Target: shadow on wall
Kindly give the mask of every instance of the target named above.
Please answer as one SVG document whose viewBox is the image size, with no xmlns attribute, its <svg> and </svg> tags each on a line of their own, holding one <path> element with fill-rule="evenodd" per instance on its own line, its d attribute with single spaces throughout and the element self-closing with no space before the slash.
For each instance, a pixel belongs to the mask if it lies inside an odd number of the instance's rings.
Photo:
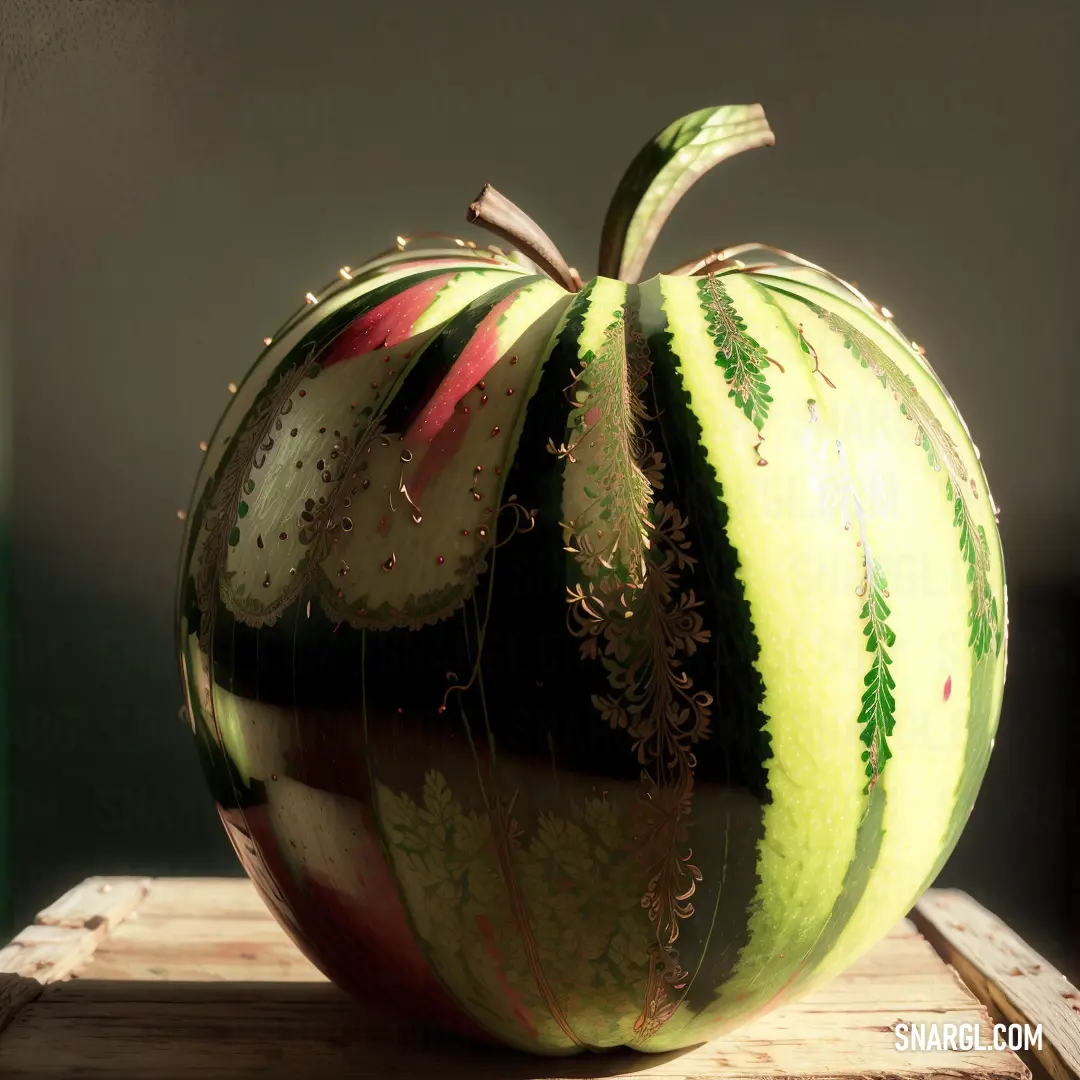
<svg viewBox="0 0 1080 1080">
<path fill-rule="evenodd" d="M 183 694 L 173 654 L 172 622 L 116 595 L 116 583 L 75 580 L 64 573 L 64 555 L 17 534 L 12 558 L 19 571 L 14 583 L 11 622 L 17 629 L 12 651 L 14 882 L 14 926 L 25 926 L 42 906 L 83 878 L 96 874 L 241 874 L 201 777 L 190 732 L 178 717 Z"/>
<path fill-rule="evenodd" d="M 39 908 L 82 878 L 95 874 L 229 875 L 241 872 L 218 822 L 197 765 L 190 733 L 177 716 L 182 694 L 173 657 L 171 626 L 147 611 L 57 572 L 64 560 L 25 540 L 16 547 L 14 686 L 15 744 L 15 926 L 25 925 Z M 1071 976 L 1080 971 L 1080 925 L 1076 789 L 1073 777 L 1078 750 L 1073 685 L 1078 646 L 1068 618 L 1080 598 L 1076 581 L 1010 582 L 1010 660 L 1003 718 L 985 785 L 959 846 L 937 883 L 968 890 Z"/>
<path fill-rule="evenodd" d="M 1080 644 L 1072 614 L 1080 603 L 1080 581 L 1062 577 L 1035 582 L 1021 578 L 1009 580 L 1010 636 L 1007 681 L 1001 722 L 984 785 L 962 839 L 936 884 L 967 890 L 1076 981 L 1080 968 L 1080 788 L 1076 781 L 1076 765 L 1080 751 L 1075 673 L 1080 669 Z"/>
</svg>

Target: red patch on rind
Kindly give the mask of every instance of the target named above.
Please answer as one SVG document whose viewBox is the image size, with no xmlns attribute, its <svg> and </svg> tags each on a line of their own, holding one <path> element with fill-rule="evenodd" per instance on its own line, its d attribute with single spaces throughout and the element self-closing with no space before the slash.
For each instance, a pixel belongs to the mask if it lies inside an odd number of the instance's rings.
<svg viewBox="0 0 1080 1080">
<path fill-rule="evenodd" d="M 437 294 L 455 275 L 442 274 L 405 289 L 355 320 L 336 338 L 319 362 L 323 368 L 373 351 L 381 347 L 390 347 L 408 340 L 412 335 L 414 325 L 433 302 Z"/>
<path fill-rule="evenodd" d="M 405 444 L 410 447 L 420 442 L 432 442 L 453 415 L 457 405 L 491 369 L 499 359 L 499 344 L 498 325 L 506 311 L 518 297 L 520 290 L 516 290 L 495 305 L 481 321 L 473 335 L 406 436 Z"/>
<path fill-rule="evenodd" d="M 947 702 L 950 698 L 952 689 L 952 681 L 951 676 L 948 676 L 944 685 L 943 696 L 943 700 Z"/>
<path fill-rule="evenodd" d="M 217 809 L 238 857 L 267 906 L 302 952 L 342 989 L 378 1010 L 392 1005 L 405 1014 L 480 1041 L 495 1041 L 448 994 L 420 949 L 375 836 L 378 830 L 368 808 L 363 807 L 364 828 L 358 864 L 340 870 L 353 875 L 353 888 L 346 893 L 308 873 L 298 878 L 285 862 L 265 805 L 239 809 Z"/>
<path fill-rule="evenodd" d="M 508 1000 L 513 1005 L 512 1014 L 527 1035 L 534 1039 L 538 1037 L 538 1032 L 530 1017 L 527 1009 L 516 989 L 510 984 L 502 965 L 501 954 L 496 943 L 494 930 L 487 914 L 478 914 L 475 921 L 485 942 L 484 947 L 485 952 L 495 965 L 497 979 Z"/>
</svg>

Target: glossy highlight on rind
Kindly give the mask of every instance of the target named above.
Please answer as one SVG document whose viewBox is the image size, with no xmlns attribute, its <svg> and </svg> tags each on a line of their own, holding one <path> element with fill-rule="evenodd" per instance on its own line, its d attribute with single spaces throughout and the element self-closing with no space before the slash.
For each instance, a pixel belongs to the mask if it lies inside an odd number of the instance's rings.
<svg viewBox="0 0 1080 1080">
<path fill-rule="evenodd" d="M 987 762 L 1004 676 L 1004 576 L 991 499 L 963 421 L 921 356 L 873 309 L 803 266 L 727 267 L 701 277 L 663 276 L 637 285 L 600 277 L 574 294 L 495 255 L 432 248 L 358 269 L 274 336 L 210 440 L 187 525 L 179 598 L 179 635 L 188 710 L 202 762 L 233 845 L 273 911 L 312 959 L 351 992 L 470 1035 L 550 1055 L 619 1045 L 668 1051 L 719 1035 L 845 967 L 902 916 L 955 844 Z"/>
</svg>

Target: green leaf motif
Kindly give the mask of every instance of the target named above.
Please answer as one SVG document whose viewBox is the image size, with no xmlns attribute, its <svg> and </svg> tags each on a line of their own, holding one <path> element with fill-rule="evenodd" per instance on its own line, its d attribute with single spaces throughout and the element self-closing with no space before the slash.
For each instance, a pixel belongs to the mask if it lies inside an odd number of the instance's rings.
<svg viewBox="0 0 1080 1080">
<path fill-rule="evenodd" d="M 967 617 L 970 628 L 969 646 L 974 648 L 977 661 L 1000 652 L 1003 638 L 998 605 L 990 583 L 990 550 L 984 527 L 975 523 L 963 491 L 965 482 L 974 484 L 956 446 L 912 381 L 876 343 L 839 315 L 793 293 L 784 293 L 811 309 L 832 330 L 842 336 L 845 346 L 864 368 L 868 368 L 900 401 L 901 414 L 916 425 L 915 443 L 923 448 L 932 467 L 946 472 L 946 497 L 954 507 L 954 525 L 961 530 L 959 549 L 968 565 L 967 579 L 971 587 L 971 606 Z"/>
<path fill-rule="evenodd" d="M 860 758 L 866 763 L 865 774 L 868 780 L 864 790 L 868 795 L 877 783 L 888 761 L 892 756 L 887 740 L 893 733 L 895 722 L 895 682 L 889 668 L 892 662 L 888 650 L 895 644 L 895 634 L 886 621 L 891 613 L 886 601 L 887 581 L 878 562 L 870 560 L 867 567 L 866 600 L 860 615 L 864 623 L 863 633 L 867 640 L 866 650 L 874 654 L 871 666 L 864 678 L 865 689 L 858 721 L 862 726 L 860 738 L 866 748 Z"/>
<path fill-rule="evenodd" d="M 565 1042 L 532 976 L 521 928 L 507 904 L 510 887 L 521 890 L 536 958 L 578 1036 L 595 1045 L 619 1045 L 634 1036 L 632 1025 L 648 981 L 648 964 L 640 943 L 649 939 L 650 928 L 640 905 L 640 870 L 634 847 L 633 808 L 601 796 L 572 803 L 557 813 L 535 806 L 523 820 L 461 805 L 442 772 L 428 771 L 418 799 L 376 783 L 376 798 L 394 869 L 423 947 L 436 972 L 472 1015 L 517 1046 L 534 1047 L 538 1034 L 547 1046 Z M 498 832 L 509 855 L 509 865 L 501 865 L 496 841 Z"/>
<path fill-rule="evenodd" d="M 1002 634 L 999 627 L 998 610 L 988 579 L 990 559 L 989 545 L 983 526 L 974 522 L 968 505 L 964 499 L 958 496 L 954 502 L 955 523 L 961 529 L 960 548 L 968 565 L 967 580 L 972 590 L 972 604 L 968 618 L 970 629 L 969 646 L 974 647 L 977 657 L 1000 651 Z"/>
<path fill-rule="evenodd" d="M 572 517 L 577 549 L 587 557 L 587 569 L 601 577 L 605 571 L 624 582 L 639 584 L 644 574 L 645 556 L 649 546 L 650 510 L 653 497 L 652 471 L 655 455 L 646 445 L 642 425 L 645 413 L 641 397 L 644 376 L 638 358 L 628 355 L 626 347 L 626 312 L 621 308 L 613 311 L 598 351 L 589 350 L 581 357 L 575 396 L 576 404 L 568 416 L 570 446 L 561 448 L 562 455 L 586 466 L 586 474 L 593 478 L 579 488 L 587 501 L 583 503 L 570 495 L 566 506 Z"/>
<path fill-rule="evenodd" d="M 760 432 L 768 416 L 769 406 L 773 400 L 764 373 L 770 361 L 763 347 L 748 334 L 746 324 L 738 313 L 729 294 L 719 278 L 710 274 L 702 278 L 698 287 L 701 306 L 705 312 L 707 324 L 717 347 L 716 364 L 724 369 L 725 379 L 730 388 L 729 395 Z"/>
</svg>

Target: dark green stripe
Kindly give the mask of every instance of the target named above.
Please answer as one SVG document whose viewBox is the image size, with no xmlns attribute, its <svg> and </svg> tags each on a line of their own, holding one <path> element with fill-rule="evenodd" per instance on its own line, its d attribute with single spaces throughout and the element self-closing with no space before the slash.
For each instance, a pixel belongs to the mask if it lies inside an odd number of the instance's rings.
<svg viewBox="0 0 1080 1080">
<path fill-rule="evenodd" d="M 686 532 L 697 564 L 690 580 L 712 639 L 687 668 L 696 685 L 714 695 L 714 716 L 709 737 L 694 748 L 697 757 L 695 819 L 703 824 L 691 830 L 690 845 L 703 876 L 695 897 L 695 914 L 680 940 L 686 968 L 696 973 L 685 995 L 685 1005 L 696 1012 L 714 1002 L 716 988 L 728 980 L 749 937 L 750 908 L 760 883 L 757 871 L 757 847 L 764 834 L 763 807 L 771 800 L 766 763 L 772 753 L 761 706 L 766 688 L 756 667 L 759 647 L 743 585 L 738 577 L 739 555 L 726 533 L 728 514 L 722 482 L 706 458 L 697 408 L 728 408 L 725 402 L 693 402 L 683 385 L 656 283 L 641 287 L 642 318 L 652 358 L 650 435 L 668 463 L 659 499 L 674 503 L 689 518 Z"/>
<path fill-rule="evenodd" d="M 532 275 L 501 282 L 475 299 L 451 318 L 428 345 L 405 378 L 400 388 L 385 408 L 384 428 L 389 431 L 405 431 L 430 400 L 432 395 L 450 371 L 476 332 L 480 324 L 498 304 L 513 294 L 545 278 L 541 275 Z"/>
<path fill-rule="evenodd" d="M 994 730 L 997 726 L 998 716 L 991 708 L 999 680 L 998 663 L 988 654 L 978 661 L 973 654 L 964 769 L 957 790 L 956 799 L 939 857 L 912 902 L 916 900 L 934 881 L 954 850 L 967 823 L 988 766 Z"/>
<path fill-rule="evenodd" d="M 501 301 L 536 277 L 499 284 L 452 319 L 415 360 L 409 373 L 386 406 L 382 426 L 387 433 L 401 433 L 429 401 L 432 392 L 441 382 L 471 338 L 479 322 Z M 227 609 L 219 603 L 217 616 L 234 636 L 238 655 L 244 658 L 238 670 L 236 661 L 227 665 L 235 678 L 232 693 L 266 702 L 292 704 L 292 641 L 288 635 L 263 634 L 255 627 L 227 616 Z M 325 664 L 326 678 L 313 681 L 312 691 L 319 696 L 306 702 L 312 705 L 316 700 L 328 706 L 348 700 L 353 690 L 330 674 L 339 663 L 348 663 L 347 639 L 340 630 L 315 650 Z M 297 629 L 297 647 L 302 650 L 322 637 L 321 620 L 301 618 Z M 319 589 L 333 588 L 333 583 L 320 575 L 315 594 L 304 591 L 283 608 L 279 617 L 283 626 L 291 626 L 297 603 L 306 605 L 309 595 L 319 595 Z M 357 440 L 351 461 L 341 470 L 346 477 L 372 437 Z M 381 651 L 374 636 L 368 641 L 369 656 L 381 657 Z M 261 641 L 262 655 L 256 660 L 256 641 Z M 220 633 L 215 630 L 215 649 L 220 647 Z M 406 574 L 408 567 L 399 567 L 394 572 L 400 575 Z M 391 664 L 390 657 L 382 657 L 378 662 Z M 312 614 L 320 604 L 313 600 Z M 401 671 L 401 678 L 408 679 L 407 671 Z"/>
<path fill-rule="evenodd" d="M 538 510 L 535 528 L 513 536 L 489 558 L 489 570 L 456 616 L 416 632 L 395 629 L 366 634 L 364 710 L 369 720 L 369 760 L 378 782 L 397 799 L 404 792 L 420 803 L 428 769 L 440 771 L 463 811 L 499 827 L 498 807 L 511 805 L 525 845 L 534 842 L 541 812 L 570 818 L 572 807 L 553 797 L 547 784 L 521 784 L 521 772 L 535 761 L 545 777 L 551 776 L 550 732 L 575 715 L 579 701 L 591 712 L 588 688 L 579 688 L 575 680 L 584 667 L 563 628 L 566 604 L 560 583 L 566 574 L 557 516 L 560 497 L 558 461 L 546 450 L 548 438 L 561 436 L 569 408 L 564 392 L 575 361 L 571 356 L 589 296 L 579 294 L 570 301 L 552 356 L 543 364 L 527 404 L 515 455 L 507 464 L 503 504 L 512 496 L 525 508 Z M 508 293 L 502 288 L 498 296 L 487 295 L 458 317 L 428 352 L 429 379 L 418 376 L 411 399 L 415 404 L 456 358 L 487 311 Z M 461 1008 L 502 1038 L 528 1045 L 479 985 L 470 993 L 458 985 L 455 996 Z M 549 1010 L 522 955 L 514 964 L 518 990 L 534 1017 Z M 507 875 L 492 852 L 477 857 L 485 870 L 499 876 L 498 894 L 489 907 L 493 924 L 510 909 Z M 551 968 L 550 939 L 538 948 L 542 975 L 557 994 L 566 989 Z M 466 684 L 482 657 L 481 675 L 466 688 L 451 695 L 444 715 L 434 710 L 450 684 L 447 673 L 454 672 L 457 684 Z M 435 954 L 446 960 L 446 942 L 417 938 L 436 972 Z M 570 1041 L 564 1037 L 533 1048 L 565 1053 Z M 467 957 L 461 956 L 460 984 L 473 980 Z M 334 636 L 352 640 L 357 632 L 344 623 Z M 510 848 L 512 865 L 520 877 L 520 851 Z M 501 522 L 500 538 L 506 538 L 512 520 L 507 514 Z M 477 930 L 461 912 L 463 935 Z M 405 422 L 413 410 L 404 407 L 395 423 Z M 536 679 L 549 670 L 565 677 Z M 500 942 L 507 964 L 511 948 Z M 479 630 L 487 631 L 481 653 Z M 345 651 L 335 662 L 348 663 Z"/>
<path fill-rule="evenodd" d="M 833 948 L 846 929 L 851 918 L 861 902 L 883 846 L 885 834 L 884 822 L 887 788 L 880 783 L 869 796 L 867 810 L 856 831 L 854 856 L 845 875 L 839 896 L 818 939 L 802 961 L 801 971 L 790 988 L 790 994 L 796 994 L 807 979 L 813 977 L 817 966 Z"/>
<path fill-rule="evenodd" d="M 208 479 L 189 523 L 187 552 L 179 582 L 178 607 L 183 616 L 179 623 L 181 634 L 199 633 L 205 616 L 211 616 L 209 640 L 200 640 L 198 649 L 192 650 L 187 639 L 177 642 L 189 665 L 189 701 L 193 703 L 197 752 L 216 798 L 222 806 L 239 808 L 264 802 L 260 782 L 241 779 L 226 750 L 217 724 L 213 699 L 206 705 L 212 727 L 207 725 L 200 714 L 195 665 L 208 665 L 211 686 L 222 685 L 242 698 L 293 704 L 296 638 L 320 634 L 319 625 L 298 617 L 308 595 L 304 589 L 282 615 L 282 624 L 296 627 L 292 641 L 281 635 L 265 635 L 260 642 L 265 655 L 261 656 L 259 630 L 241 624 L 221 601 L 218 581 L 226 551 L 224 543 L 215 551 L 204 549 L 202 558 L 212 560 L 214 581 L 210 597 L 211 612 L 200 611 L 190 568 L 199 544 L 205 542 L 203 526 L 211 488 L 226 481 L 238 487 L 250 464 L 237 458 L 250 417 L 258 414 L 260 405 L 283 390 L 287 382 L 295 385 L 318 368 L 316 358 L 352 322 L 412 285 L 439 275 L 436 269 L 396 281 L 362 295 L 321 320 L 278 361 L 245 415 L 236 419 L 236 429 L 214 475 Z M 237 511 L 232 499 L 221 537 L 226 536 Z M 332 678 L 324 685 L 332 695 L 337 684 Z M 271 411 L 265 423 L 270 423 L 277 414 Z"/>
</svg>

